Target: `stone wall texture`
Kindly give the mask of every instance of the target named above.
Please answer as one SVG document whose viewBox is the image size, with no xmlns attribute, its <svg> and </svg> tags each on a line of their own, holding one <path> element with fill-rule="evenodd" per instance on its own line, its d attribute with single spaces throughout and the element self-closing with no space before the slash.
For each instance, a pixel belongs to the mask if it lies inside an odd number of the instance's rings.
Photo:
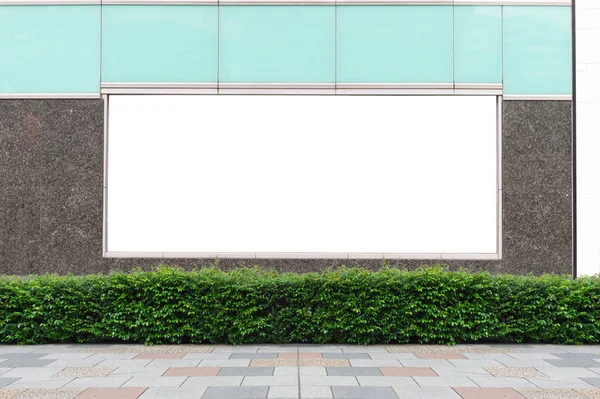
<svg viewBox="0 0 600 399">
<path fill-rule="evenodd" d="M 159 263 L 179 265 L 187 269 L 216 265 L 223 269 L 257 264 L 283 271 L 305 272 L 343 265 L 376 269 L 382 266 L 381 260 L 284 259 L 160 259 L 106 259 L 102 257 L 103 167 L 103 100 L 0 100 L 0 274 L 24 275 L 34 273 L 82 274 L 105 273 L 114 270 L 130 270 L 135 267 L 149 268 Z M 497 261 L 442 261 L 452 268 L 464 267 L 470 270 L 487 270 L 493 273 L 534 274 L 550 273 L 571 274 L 572 266 L 571 105 L 569 101 L 505 101 L 503 105 L 502 151 L 503 155 L 503 257 Z M 411 268 L 439 262 L 419 260 L 388 260 L 387 265 Z"/>
</svg>

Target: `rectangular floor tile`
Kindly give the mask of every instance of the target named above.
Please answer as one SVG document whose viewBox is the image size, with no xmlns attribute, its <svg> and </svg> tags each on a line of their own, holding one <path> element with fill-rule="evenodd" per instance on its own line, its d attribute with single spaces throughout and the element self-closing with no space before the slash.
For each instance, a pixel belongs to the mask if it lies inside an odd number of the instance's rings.
<svg viewBox="0 0 600 399">
<path fill-rule="evenodd" d="M 125 387 L 177 387 L 181 386 L 187 377 L 133 377 L 126 382 L 126 383 L 121 386 Z"/>
<path fill-rule="evenodd" d="M 182 385 L 184 387 L 190 386 L 217 387 L 224 387 L 239 386 L 244 378 L 243 376 L 216 376 L 212 377 L 188 377 Z"/>
<path fill-rule="evenodd" d="M 350 363 L 352 367 L 388 367 L 401 366 L 399 359 L 349 359 Z"/>
<path fill-rule="evenodd" d="M 422 387 L 446 387 L 450 388 L 459 387 L 477 387 L 477 385 L 470 379 L 466 377 L 413 377 L 416 382 Z"/>
<path fill-rule="evenodd" d="M 223 367 L 218 374 L 220 376 L 273 376 L 274 371 L 274 367 Z"/>
<path fill-rule="evenodd" d="M 105 377 L 89 377 L 75 378 L 64 387 L 75 388 L 101 388 L 108 387 L 112 388 L 120 387 L 128 381 L 131 378 L 127 376 L 109 376 Z"/>
<path fill-rule="evenodd" d="M 556 379 L 544 378 L 528 378 L 528 380 L 537 386 L 541 388 L 569 388 L 573 389 L 578 388 L 593 388 L 593 385 L 589 384 L 582 380 L 574 378 L 561 380 Z"/>
<path fill-rule="evenodd" d="M 241 386 L 277 386 L 298 385 L 298 376 L 248 376 L 243 379 Z"/>
<path fill-rule="evenodd" d="M 301 367 L 299 368 L 300 376 L 325 376 L 327 375 L 326 368 L 324 367 L 311 367 L 307 366 L 305 367 Z"/>
<path fill-rule="evenodd" d="M 299 388 L 297 384 L 296 385 L 282 386 L 270 386 L 268 392 L 268 398 L 275 398 L 279 399 L 288 398 L 299 398 Z"/>
<path fill-rule="evenodd" d="M 300 382 L 303 387 L 304 385 L 311 386 L 359 386 L 358 381 L 356 377 L 344 376 L 301 376 Z"/>
<path fill-rule="evenodd" d="M 395 392 L 391 387 L 332 387 L 333 395 L 334 398 L 354 399 L 367 399 L 365 398 L 374 399 L 398 399 L 398 396 Z"/>
<path fill-rule="evenodd" d="M 467 358 L 459 353 L 446 352 L 448 353 L 416 353 L 416 356 L 420 359 L 439 359 L 448 360 L 453 359 L 451 360 L 461 359 L 465 359 Z"/>
<path fill-rule="evenodd" d="M 326 367 L 327 375 L 332 376 L 381 376 L 382 374 L 377 367 Z"/>
<path fill-rule="evenodd" d="M 23 358 L 22 359 L 16 358 L 12 358 L 2 362 L 2 367 L 43 367 L 51 364 L 56 361 L 51 359 L 43 360 L 39 359 Z"/>
<path fill-rule="evenodd" d="M 184 353 L 160 353 L 144 352 L 134 357 L 134 359 L 181 359 L 184 355 Z"/>
<path fill-rule="evenodd" d="M 324 359 L 371 359 L 371 357 L 366 353 L 323 353 L 322 355 Z"/>
<path fill-rule="evenodd" d="M 209 387 L 201 398 L 204 399 L 252 399 L 267 398 L 268 387 Z"/>
<path fill-rule="evenodd" d="M 171 367 L 164 372 L 163 376 L 181 376 L 185 377 L 198 376 L 215 376 L 219 374 L 221 368 L 217 367 Z"/>
<path fill-rule="evenodd" d="M 516 391 L 510 388 L 455 388 L 455 391 L 464 399 L 524 399 L 524 397 Z"/>
<path fill-rule="evenodd" d="M 150 388 L 145 391 L 138 399 L 200 399 L 205 392 L 207 388 L 199 387 L 186 387 L 188 388 L 181 387 L 175 388 L 169 387 L 171 388 Z"/>
<path fill-rule="evenodd" d="M 291 376 L 298 375 L 299 371 L 298 367 L 290 366 L 285 366 L 283 367 L 275 367 L 272 375 L 277 376 Z"/>
<path fill-rule="evenodd" d="M 59 388 L 66 387 L 67 384 L 73 380 L 73 378 L 56 378 L 50 377 L 42 380 L 38 379 L 33 380 L 26 378 L 22 378 L 18 380 L 7 386 L 8 388 L 15 389 L 19 389 L 48 388 Z"/>
<path fill-rule="evenodd" d="M 399 386 L 416 387 L 418 386 L 414 379 L 410 377 L 401 377 L 365 376 L 356 376 L 360 386 L 382 387 L 383 386 Z"/>
<path fill-rule="evenodd" d="M 249 367 L 251 360 L 249 359 L 202 359 L 197 366 L 206 367 Z"/>
<path fill-rule="evenodd" d="M 277 357 L 277 353 L 232 353 L 229 359 L 276 359 Z"/>
<path fill-rule="evenodd" d="M 83 392 L 83 389 L 66 388 L 52 389 L 43 389 L 29 389 L 25 390 L 17 395 L 14 396 L 10 399 L 72 399 L 74 398 Z M 0 398 L 4 398 L 1 392 L 0 393 Z"/>
<path fill-rule="evenodd" d="M 535 388 L 536 386 L 524 378 L 506 377 L 493 377 L 479 376 L 474 376 L 469 378 L 481 387 L 500 388 Z"/>
<path fill-rule="evenodd" d="M 20 379 L 18 378 L 4 378 L 0 377 L 0 388 L 1 388 L 5 387 L 18 380 Z"/>
<path fill-rule="evenodd" d="M 595 387 L 600 388 L 600 377 L 596 378 L 590 378 L 582 377 L 584 378 L 580 378 L 580 379 L 589 384 L 594 386 Z"/>
<path fill-rule="evenodd" d="M 302 385 L 300 389 L 301 391 L 301 398 L 315 398 L 324 399 L 333 398 L 333 394 L 330 386 L 312 386 Z"/>
<path fill-rule="evenodd" d="M 76 399 L 137 399 L 145 390 L 145 388 L 90 388 L 82 392 Z"/>
<path fill-rule="evenodd" d="M 380 369 L 382 376 L 403 376 L 407 377 L 424 376 L 437 377 L 438 375 L 431 368 L 419 367 L 381 367 Z"/>
<path fill-rule="evenodd" d="M 393 387 L 396 392 L 401 399 L 462 399 L 452 388 L 419 387 L 405 387 L 401 386 L 399 387 Z"/>
</svg>

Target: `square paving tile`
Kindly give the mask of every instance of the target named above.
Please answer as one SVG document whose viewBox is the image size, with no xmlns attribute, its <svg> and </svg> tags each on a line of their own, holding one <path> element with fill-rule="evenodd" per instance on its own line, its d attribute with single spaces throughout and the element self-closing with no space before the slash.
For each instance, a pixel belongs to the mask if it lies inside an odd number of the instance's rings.
<svg viewBox="0 0 600 399">
<path fill-rule="evenodd" d="M 332 390 L 334 398 L 355 399 L 398 399 L 398 396 L 391 387 L 345 387 L 333 386 Z"/>
<path fill-rule="evenodd" d="M 77 399 L 136 399 L 144 392 L 146 388 L 89 388 L 84 391 L 75 398 Z"/>
<path fill-rule="evenodd" d="M 268 387 L 209 387 L 201 398 L 204 399 L 258 399 L 267 398 Z"/>
<path fill-rule="evenodd" d="M 326 367 L 327 375 L 332 376 L 382 376 L 382 374 L 378 368 L 374 367 Z"/>
<path fill-rule="evenodd" d="M 216 376 L 222 368 L 216 367 L 172 367 L 167 369 L 163 375 L 164 376 L 175 376 L 173 377 L 182 376 L 190 377 L 195 376 Z"/>
<path fill-rule="evenodd" d="M 463 399 L 524 399 L 525 397 L 513 389 L 509 388 L 453 388 Z"/>
<path fill-rule="evenodd" d="M 436 377 L 439 375 L 430 368 L 422 367 L 380 367 L 379 369 L 383 376 L 406 376 L 413 377 L 417 376 L 432 377 Z"/>
</svg>

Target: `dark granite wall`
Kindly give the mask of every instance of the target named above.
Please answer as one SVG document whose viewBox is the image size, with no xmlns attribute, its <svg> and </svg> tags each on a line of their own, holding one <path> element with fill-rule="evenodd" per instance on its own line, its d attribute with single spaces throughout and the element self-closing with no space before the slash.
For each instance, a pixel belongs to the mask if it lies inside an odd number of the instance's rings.
<svg viewBox="0 0 600 399">
<path fill-rule="evenodd" d="M 128 270 L 136 266 L 147 267 L 160 262 L 155 259 L 102 259 L 102 237 L 103 105 L 102 100 L 0 100 L 0 273 L 19 275 L 44 272 L 81 274 L 107 272 L 113 269 Z M 564 101 L 505 101 L 503 116 L 503 259 L 499 261 L 444 261 L 452 267 L 463 266 L 473 270 L 520 274 L 552 272 L 564 274 L 571 272 L 571 103 Z M 380 260 L 219 260 L 219 266 L 226 269 L 241 265 L 259 264 L 285 271 L 316 271 L 326 267 L 344 264 L 375 269 L 381 266 Z M 211 260 L 174 259 L 161 262 L 180 265 L 188 268 L 215 263 Z M 387 263 L 410 268 L 429 263 L 425 261 L 398 260 Z"/>
</svg>

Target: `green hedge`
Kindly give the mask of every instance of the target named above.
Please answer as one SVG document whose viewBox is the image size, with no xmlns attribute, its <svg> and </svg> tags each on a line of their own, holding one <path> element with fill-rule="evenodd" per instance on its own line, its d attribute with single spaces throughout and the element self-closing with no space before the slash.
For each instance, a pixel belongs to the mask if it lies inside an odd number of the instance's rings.
<svg viewBox="0 0 600 399">
<path fill-rule="evenodd" d="M 539 277 L 527 276 L 493 275 L 485 273 L 450 272 L 438 267 L 409 272 L 395 269 L 386 269 L 376 272 L 353 269 L 343 269 L 317 274 L 280 274 L 259 269 L 242 269 L 226 273 L 214 269 L 186 272 L 172 268 L 160 267 L 154 272 L 113 273 L 109 275 L 0 277 L 0 342 L 25 344 L 59 342 L 137 342 L 150 344 L 169 343 L 346 343 L 353 344 L 493 342 L 598 343 L 600 339 L 600 280 L 594 277 L 575 280 L 553 275 Z"/>
</svg>

